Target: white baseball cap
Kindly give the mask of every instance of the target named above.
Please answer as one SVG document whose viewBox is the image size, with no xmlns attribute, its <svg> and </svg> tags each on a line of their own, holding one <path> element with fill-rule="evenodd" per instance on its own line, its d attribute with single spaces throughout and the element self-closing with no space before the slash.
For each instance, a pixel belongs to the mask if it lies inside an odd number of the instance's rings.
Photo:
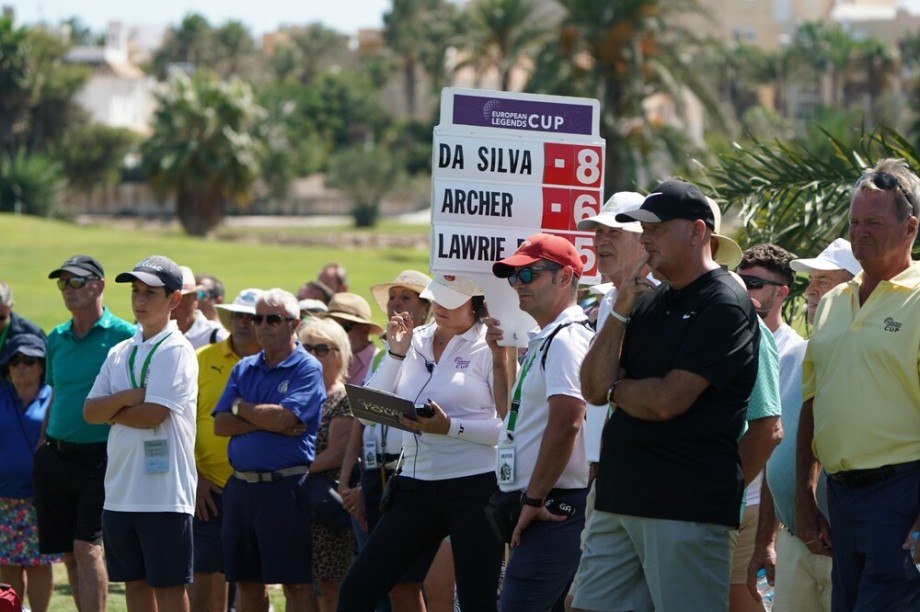
<svg viewBox="0 0 920 612">
<path fill-rule="evenodd" d="M 458 308 L 475 296 L 482 296 L 483 292 L 477 283 L 468 277 L 455 275 L 435 275 L 435 277 L 421 293 L 420 298 L 430 300 L 443 307 L 450 310 Z"/>
<path fill-rule="evenodd" d="M 577 226 L 578 230 L 594 230 L 600 225 L 636 233 L 642 233 L 641 223 L 635 221 L 623 222 L 615 220 L 617 214 L 634 211 L 640 207 L 645 199 L 643 195 L 636 192 L 623 191 L 615 193 L 606 201 L 598 215 L 586 218 L 578 222 Z"/>
<path fill-rule="evenodd" d="M 853 255 L 850 242 L 842 238 L 837 238 L 832 242 L 815 258 L 792 259 L 789 264 L 794 271 L 807 273 L 816 270 L 826 271 L 837 270 L 846 270 L 855 276 L 862 270 L 861 265 Z"/>
</svg>

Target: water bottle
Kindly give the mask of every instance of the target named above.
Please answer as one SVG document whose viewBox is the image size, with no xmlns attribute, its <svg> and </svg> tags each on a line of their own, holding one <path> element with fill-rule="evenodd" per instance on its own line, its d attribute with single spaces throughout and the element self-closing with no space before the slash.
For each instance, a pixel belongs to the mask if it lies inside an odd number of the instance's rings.
<svg viewBox="0 0 920 612">
<path fill-rule="evenodd" d="M 757 579 L 757 589 L 761 597 L 764 608 L 767 612 L 771 612 L 774 598 L 774 588 L 769 583 L 767 579 L 766 570 L 762 568 L 758 570 L 756 575 Z"/>
</svg>

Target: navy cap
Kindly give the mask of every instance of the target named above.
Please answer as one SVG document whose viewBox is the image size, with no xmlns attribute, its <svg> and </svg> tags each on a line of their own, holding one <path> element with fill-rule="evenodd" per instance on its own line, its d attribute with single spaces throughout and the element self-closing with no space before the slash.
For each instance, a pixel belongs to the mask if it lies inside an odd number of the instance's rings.
<svg viewBox="0 0 920 612">
<path fill-rule="evenodd" d="M 620 222 L 635 221 L 646 223 L 660 223 L 675 219 L 695 220 L 700 219 L 712 230 L 715 226 L 714 215 L 706 198 L 696 186 L 689 182 L 677 180 L 670 180 L 661 184 L 647 195 L 639 209 L 617 214 L 616 220 Z"/>
<path fill-rule="evenodd" d="M 64 262 L 59 268 L 54 270 L 49 274 L 48 278 L 52 279 L 57 278 L 64 272 L 69 272 L 75 275 L 83 277 L 88 276 L 95 276 L 99 278 L 104 278 L 104 272 L 102 266 L 95 258 L 85 255 L 74 255 Z"/>
<path fill-rule="evenodd" d="M 136 264 L 131 272 L 122 272 L 116 277 L 115 282 L 120 283 L 126 283 L 138 280 L 149 286 L 156 287 L 165 287 L 168 294 L 181 290 L 183 285 L 182 278 L 182 272 L 178 265 L 170 259 L 162 256 L 150 256 Z"/>
<path fill-rule="evenodd" d="M 36 334 L 28 333 L 16 334 L 10 337 L 3 348 L 1 365 L 5 366 L 17 354 L 22 354 L 26 356 L 41 358 L 45 358 L 46 354 L 46 346 L 45 339 Z"/>
</svg>

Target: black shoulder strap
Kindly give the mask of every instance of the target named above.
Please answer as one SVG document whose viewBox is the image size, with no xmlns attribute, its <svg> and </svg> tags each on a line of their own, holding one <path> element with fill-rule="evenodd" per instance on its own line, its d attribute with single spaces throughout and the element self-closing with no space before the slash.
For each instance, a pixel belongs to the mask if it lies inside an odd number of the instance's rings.
<svg viewBox="0 0 920 612">
<path fill-rule="evenodd" d="M 220 330 L 220 328 L 215 327 L 212 331 L 211 335 L 210 336 L 210 343 L 212 344 L 217 342 L 217 337 Z"/>
<path fill-rule="evenodd" d="M 577 321 L 569 321 L 558 326 L 542 343 L 539 348 L 541 352 L 541 368 L 545 370 L 545 364 L 550 346 L 556 335 L 563 329 L 573 324 L 583 325 L 588 331 L 593 330 L 589 320 L 584 319 Z"/>
</svg>

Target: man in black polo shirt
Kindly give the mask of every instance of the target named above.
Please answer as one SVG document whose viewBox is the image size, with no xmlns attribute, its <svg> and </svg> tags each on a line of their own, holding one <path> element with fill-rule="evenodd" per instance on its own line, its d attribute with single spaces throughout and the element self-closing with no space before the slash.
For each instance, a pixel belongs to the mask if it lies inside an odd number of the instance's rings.
<svg viewBox="0 0 920 612">
<path fill-rule="evenodd" d="M 582 392 L 590 403 L 610 403 L 614 409 L 605 428 L 597 481 L 596 511 L 589 521 L 574 607 L 580 610 L 605 610 L 614 602 L 619 608 L 635 610 L 683 610 L 691 602 L 695 610 L 727 609 L 731 553 L 730 530 L 739 525 L 743 483 L 738 447 L 748 401 L 757 373 L 757 355 L 760 338 L 757 316 L 747 292 L 713 261 L 709 243 L 715 221 L 704 195 L 693 184 L 674 180 L 660 184 L 636 211 L 618 215 L 617 221 L 640 221 L 643 226 L 642 244 L 649 255 L 638 264 L 633 278 L 623 284 L 611 314 L 586 357 L 582 369 Z M 646 261 L 656 276 L 669 281 L 656 288 L 637 271 Z"/>
</svg>

